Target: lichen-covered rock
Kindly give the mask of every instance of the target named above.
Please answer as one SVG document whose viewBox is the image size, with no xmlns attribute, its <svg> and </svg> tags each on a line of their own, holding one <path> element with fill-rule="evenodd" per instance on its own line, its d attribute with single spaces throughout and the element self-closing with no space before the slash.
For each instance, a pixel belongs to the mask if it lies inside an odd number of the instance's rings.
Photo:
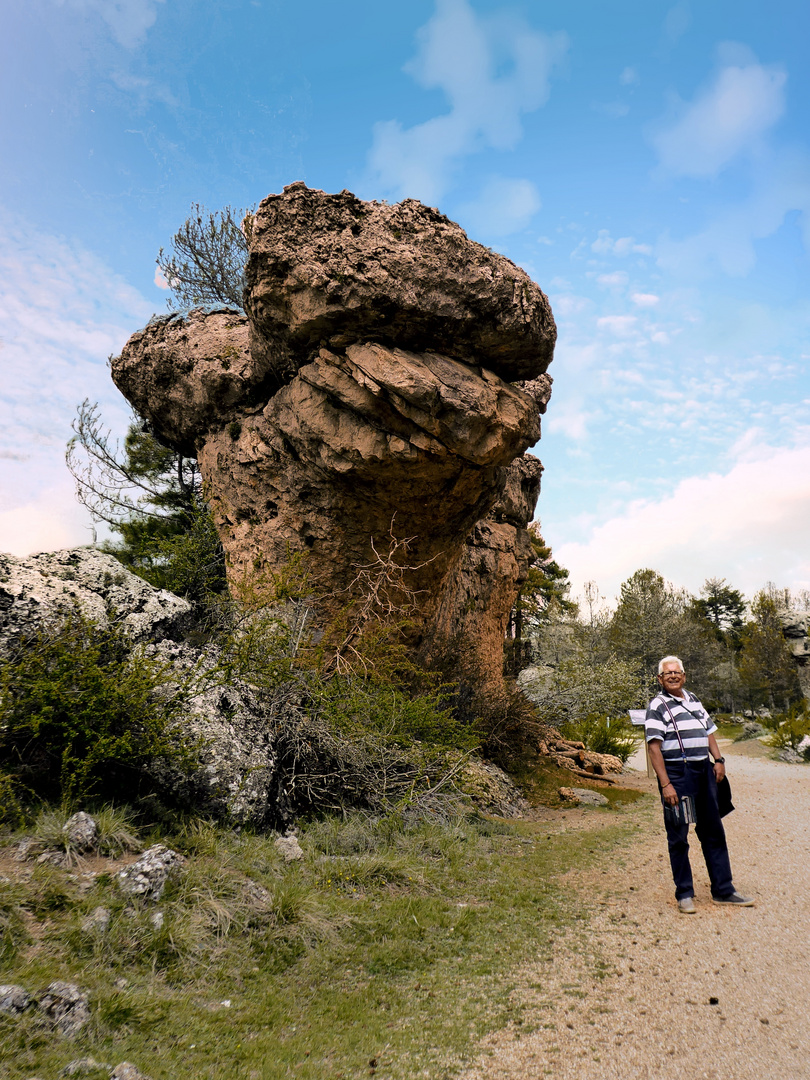
<svg viewBox="0 0 810 1080">
<path fill-rule="evenodd" d="M 579 804 L 588 806 L 601 807 L 609 806 L 610 804 L 606 796 L 594 790 L 576 787 L 571 789 Z"/>
<path fill-rule="evenodd" d="M 174 594 L 154 588 L 142 579 L 129 572 L 112 556 L 91 548 L 79 548 L 37 554 L 23 558 L 0 553 L 0 656 L 6 655 L 23 640 L 77 610 L 106 628 L 113 617 L 134 642 L 153 641 L 179 636 L 188 620 L 192 605 Z"/>
<path fill-rule="evenodd" d="M 31 1004 L 31 997 L 23 987 L 16 985 L 0 985 L 0 1013 L 11 1015 L 19 1015 Z"/>
<path fill-rule="evenodd" d="M 278 825 L 284 816 L 283 802 L 280 798 L 275 741 L 275 722 L 279 714 L 291 707 L 283 697 L 262 700 L 250 686 L 236 679 L 222 686 L 222 680 L 211 675 L 220 655 L 214 645 L 200 650 L 189 645 L 165 641 L 148 649 L 150 655 L 170 665 L 179 684 L 193 679 L 198 689 L 191 695 L 182 727 L 182 736 L 191 743 L 199 742 L 199 768 L 185 774 L 163 761 L 156 761 L 150 770 L 161 787 L 198 811 L 237 824 L 261 828 Z"/>
<path fill-rule="evenodd" d="M 475 758 L 471 758 L 466 761 L 457 778 L 456 785 L 461 792 L 470 798 L 482 811 L 502 817 L 512 819 L 524 816 L 530 808 L 528 803 L 514 782 L 504 771 L 494 764 Z"/>
<path fill-rule="evenodd" d="M 61 1033 L 67 1037 L 75 1037 L 90 1019 L 89 997 L 75 984 L 57 980 L 50 984 L 39 999 L 39 1008 Z"/>
<path fill-rule="evenodd" d="M 92 850 L 96 845 L 98 834 L 98 828 L 94 819 L 84 811 L 79 811 L 71 816 L 62 828 L 66 842 L 75 850 L 81 853 Z"/>
<path fill-rule="evenodd" d="M 118 873 L 116 879 L 122 891 L 127 895 L 155 902 L 160 899 L 170 874 L 179 871 L 187 861 L 183 856 L 161 844 L 157 844 L 148 849 L 137 861 Z"/>
</svg>

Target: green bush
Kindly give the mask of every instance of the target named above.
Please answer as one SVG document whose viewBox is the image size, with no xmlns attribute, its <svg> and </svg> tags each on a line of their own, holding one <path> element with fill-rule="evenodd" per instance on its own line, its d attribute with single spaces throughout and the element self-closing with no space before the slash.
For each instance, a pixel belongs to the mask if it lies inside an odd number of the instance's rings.
<svg viewBox="0 0 810 1080">
<path fill-rule="evenodd" d="M 641 730 L 635 727 L 624 717 L 609 717 L 603 714 L 590 714 L 584 718 L 574 721 L 567 721 L 561 725 L 560 730 L 564 737 L 584 743 L 589 751 L 617 756 L 624 764 L 634 752 L 642 737 Z"/>
<path fill-rule="evenodd" d="M 193 766 L 196 748 L 182 744 L 177 726 L 185 703 L 182 690 L 166 693 L 171 674 L 167 665 L 134 648 L 119 627 L 102 628 L 77 611 L 53 628 L 45 629 L 21 645 L 17 655 L 0 663 L 0 752 L 9 776 L 17 786 L 26 786 L 35 796 L 69 804 L 100 796 L 120 794 L 120 782 L 126 777 L 128 789 L 135 790 L 147 780 L 147 767 L 156 758 L 168 759 L 185 768 Z"/>
<path fill-rule="evenodd" d="M 797 750 L 799 745 L 806 736 L 810 735 L 810 713 L 805 709 L 801 711 L 794 707 L 788 713 L 772 717 L 768 727 L 773 727 L 773 733 L 768 740 L 770 745 L 779 749 L 789 749 Z"/>
</svg>

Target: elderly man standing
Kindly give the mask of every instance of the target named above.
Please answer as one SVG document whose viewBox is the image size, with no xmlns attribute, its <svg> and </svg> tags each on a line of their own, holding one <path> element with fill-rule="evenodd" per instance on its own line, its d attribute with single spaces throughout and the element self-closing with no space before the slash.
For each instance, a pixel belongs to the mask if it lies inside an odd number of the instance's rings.
<svg viewBox="0 0 810 1080">
<path fill-rule="evenodd" d="M 685 689 L 685 674 L 681 660 L 675 656 L 665 656 L 658 665 L 658 680 L 663 689 L 648 705 L 645 724 L 645 734 L 651 763 L 656 774 L 663 804 L 669 853 L 679 912 L 686 914 L 696 914 L 693 880 L 689 858 L 688 832 L 690 821 L 694 821 L 710 878 L 712 899 L 717 903 L 746 907 L 753 906 L 754 901 L 737 893 L 733 884 L 727 845 L 718 805 L 717 785 L 725 775 L 725 758 L 721 755 L 715 736 L 716 726 L 696 696 Z"/>
</svg>

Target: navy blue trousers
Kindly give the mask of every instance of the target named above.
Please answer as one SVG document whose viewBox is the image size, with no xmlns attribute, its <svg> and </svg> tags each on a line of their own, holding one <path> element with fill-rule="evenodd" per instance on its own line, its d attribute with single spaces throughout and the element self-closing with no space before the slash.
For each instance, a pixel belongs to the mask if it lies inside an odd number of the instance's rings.
<svg viewBox="0 0 810 1080">
<path fill-rule="evenodd" d="M 666 761 L 667 774 L 679 797 L 691 794 L 695 801 L 696 833 L 699 840 L 710 879 L 712 896 L 718 898 L 726 897 L 734 891 L 726 838 L 718 807 L 717 786 L 713 767 L 708 757 L 699 761 L 684 764 L 682 760 Z M 688 824 L 671 823 L 665 815 L 665 823 L 670 860 L 677 899 L 695 895 L 689 859 Z"/>
</svg>

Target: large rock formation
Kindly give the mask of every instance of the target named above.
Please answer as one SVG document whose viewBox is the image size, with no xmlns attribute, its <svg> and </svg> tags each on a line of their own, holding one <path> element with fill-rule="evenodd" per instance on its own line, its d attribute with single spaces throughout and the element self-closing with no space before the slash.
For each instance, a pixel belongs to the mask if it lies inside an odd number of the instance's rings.
<svg viewBox="0 0 810 1080">
<path fill-rule="evenodd" d="M 797 667 L 797 674 L 803 695 L 810 700 L 810 610 L 788 610 L 779 614 L 783 632 Z"/>
<path fill-rule="evenodd" d="M 246 315 L 223 309 L 157 319 L 131 339 L 111 367 L 116 384 L 166 443 L 197 457 L 226 553 L 231 583 L 281 567 L 293 552 L 309 552 L 309 571 L 322 588 L 321 623 L 357 592 L 357 572 L 387 550 L 392 536 L 408 540 L 404 586 L 419 602 L 411 643 L 426 660 L 458 651 L 479 666 L 482 680 L 499 683 L 505 622 L 532 553 L 525 531 L 539 491 L 540 463 L 523 452 L 540 438 L 539 417 L 551 393 L 546 368 L 552 356 L 556 330 L 546 297 L 530 278 L 510 261 L 469 240 L 459 226 L 413 200 L 390 206 L 360 201 L 347 192 L 331 196 L 298 183 L 262 201 L 253 225 L 245 297 Z"/>
</svg>

